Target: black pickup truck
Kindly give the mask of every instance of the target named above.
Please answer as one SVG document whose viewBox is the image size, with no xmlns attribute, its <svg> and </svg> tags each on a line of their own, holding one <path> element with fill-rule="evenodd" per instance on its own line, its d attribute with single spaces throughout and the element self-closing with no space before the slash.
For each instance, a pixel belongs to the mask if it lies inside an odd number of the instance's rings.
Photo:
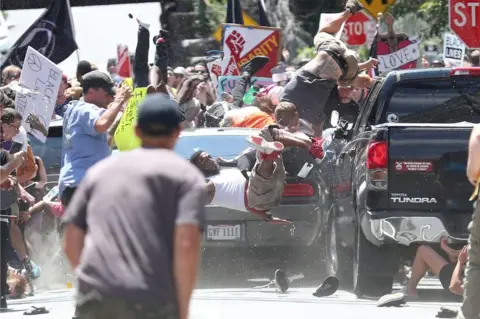
<svg viewBox="0 0 480 319">
<path fill-rule="evenodd" d="M 472 207 L 469 197 L 473 189 L 467 180 L 465 172 L 469 137 L 473 123 L 480 123 L 480 68 L 449 69 L 445 68 L 391 72 L 377 78 L 366 99 L 355 123 L 339 125 L 330 145 L 330 155 L 323 164 L 331 186 L 326 195 L 330 200 L 330 209 L 324 211 L 320 238 L 326 250 L 327 268 L 328 274 L 337 276 L 347 289 L 351 288 L 357 296 L 379 296 L 391 291 L 394 278 L 402 261 L 413 259 L 418 245 L 423 244 L 438 245 L 442 236 L 448 236 L 453 243 L 461 244 L 468 238 L 467 225 L 471 219 Z"/>
</svg>

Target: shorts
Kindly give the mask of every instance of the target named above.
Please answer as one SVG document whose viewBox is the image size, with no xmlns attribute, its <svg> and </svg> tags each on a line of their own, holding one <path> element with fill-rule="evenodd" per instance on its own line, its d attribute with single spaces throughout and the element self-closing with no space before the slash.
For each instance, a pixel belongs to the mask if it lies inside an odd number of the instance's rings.
<svg viewBox="0 0 480 319">
<path fill-rule="evenodd" d="M 329 98 L 331 91 L 336 85 L 335 81 L 323 79 L 309 72 L 300 69 L 287 84 L 280 95 L 280 101 L 290 102 L 296 106 L 300 118 L 314 125 L 321 125 L 325 119 L 324 109 Z"/>
<path fill-rule="evenodd" d="M 446 264 L 440 271 L 439 275 L 439 279 L 442 285 L 445 290 L 450 291 L 449 289 L 451 281 L 455 267 L 453 264 Z"/>
<path fill-rule="evenodd" d="M 273 174 L 269 178 L 265 178 L 257 174 L 256 171 L 261 162 L 259 159 L 259 155 L 257 151 L 257 159 L 248 182 L 247 193 L 247 200 L 248 206 L 257 210 L 268 211 L 275 207 L 279 206 L 285 185 L 286 175 L 282 157 L 281 156 L 275 160 L 275 168 Z M 273 137 L 271 135 L 268 126 L 259 133 L 266 141 L 273 141 Z"/>
</svg>

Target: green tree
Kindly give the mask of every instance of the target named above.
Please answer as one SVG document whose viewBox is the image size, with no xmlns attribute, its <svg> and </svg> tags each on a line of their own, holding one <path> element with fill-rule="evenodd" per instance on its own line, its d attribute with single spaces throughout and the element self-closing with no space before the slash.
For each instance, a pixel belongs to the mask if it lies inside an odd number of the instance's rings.
<svg viewBox="0 0 480 319">
<path fill-rule="evenodd" d="M 396 18 L 404 16 L 413 13 L 420 19 L 428 22 L 429 27 L 427 31 L 427 36 L 441 36 L 448 29 L 448 0 L 397 0 L 396 3 L 389 8 L 389 12 Z"/>
</svg>

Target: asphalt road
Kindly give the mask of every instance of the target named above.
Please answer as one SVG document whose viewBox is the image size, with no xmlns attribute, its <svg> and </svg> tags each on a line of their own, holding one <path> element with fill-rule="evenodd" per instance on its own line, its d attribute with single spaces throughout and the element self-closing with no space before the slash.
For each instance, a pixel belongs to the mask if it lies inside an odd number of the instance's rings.
<svg viewBox="0 0 480 319">
<path fill-rule="evenodd" d="M 332 296 L 323 298 L 316 298 L 311 295 L 314 289 L 305 287 L 305 282 L 299 284 L 303 287 L 293 287 L 285 294 L 278 293 L 274 288 L 257 289 L 249 288 L 234 288 L 196 289 L 191 308 L 191 319 L 197 319 L 254 318 L 294 319 L 299 318 L 335 318 L 342 319 L 363 318 L 367 319 L 384 318 L 392 319 L 401 318 L 433 318 L 442 305 L 453 309 L 458 308 L 460 304 L 445 294 L 437 280 L 433 279 L 422 280 L 419 293 L 420 297 L 417 302 L 412 302 L 401 308 L 376 308 L 376 300 L 360 300 L 350 293 L 343 291 L 339 291 Z M 25 310 L 33 306 L 44 306 L 50 310 L 50 314 L 38 315 L 38 318 L 49 318 L 62 319 L 69 318 L 74 311 L 74 289 L 54 289 L 38 293 L 33 297 L 9 301 L 9 312 L 0 314 L 2 319 L 21 318 Z"/>
</svg>

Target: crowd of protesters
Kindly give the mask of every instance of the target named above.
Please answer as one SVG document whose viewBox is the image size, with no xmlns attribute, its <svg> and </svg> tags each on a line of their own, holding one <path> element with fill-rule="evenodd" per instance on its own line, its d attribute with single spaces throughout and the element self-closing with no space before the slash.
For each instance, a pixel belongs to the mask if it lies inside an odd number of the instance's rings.
<svg viewBox="0 0 480 319">
<path fill-rule="evenodd" d="M 253 208 L 267 212 L 280 201 L 285 177 L 281 156 L 282 147 L 306 148 L 314 158 L 323 158 L 322 131 L 331 126 L 330 118 L 334 112 L 349 122 L 355 122 L 360 106 L 374 80 L 363 71 L 374 67 L 378 61 L 371 59 L 362 63 L 358 55 L 333 36 L 351 15 L 362 9 L 357 1 L 350 0 L 340 17 L 320 29 L 314 41 L 317 56 L 296 66 L 282 61 L 272 71 L 272 85 L 265 87 L 255 86 L 255 97 L 250 104 L 243 98 L 251 85 L 252 77 L 270 61 L 267 57 L 257 56 L 241 66 L 241 76 L 231 93 L 218 94 L 205 63 L 182 67 L 170 68 L 168 57 L 168 34 L 162 30 L 152 38 L 156 53 L 153 65 L 149 64 L 150 31 L 148 25 L 139 21 L 138 40 L 134 57 L 132 79 L 122 79 L 116 73 L 116 60 L 108 61 L 107 73 L 99 71 L 95 65 L 87 61 L 79 61 L 75 77 L 63 76 L 51 120 L 63 120 L 63 145 L 59 163 L 58 196 L 46 196 L 47 172 L 42 159 L 33 153 L 28 134 L 22 126 L 23 117 L 15 108 L 15 91 L 10 84 L 20 78 L 21 68 L 12 65 L 3 69 L 0 93 L 1 133 L 1 200 L 0 204 L 1 244 L 1 308 L 7 308 L 7 297 L 16 298 L 34 294 L 34 282 L 50 264 L 41 256 L 47 248 L 42 235 L 51 232 L 57 233 L 65 242 L 65 254 L 78 276 L 79 291 L 76 316 L 92 318 L 111 317 L 114 310 L 116 318 L 133 318 L 140 314 L 157 314 L 164 318 L 187 318 L 189 301 L 195 282 L 204 204 L 236 194 L 220 194 L 228 183 L 237 184 L 242 197 L 245 190 Z M 216 164 L 206 152 L 200 151 L 192 155 L 190 166 L 185 160 L 185 168 L 171 151 L 182 129 L 193 127 L 238 127 L 263 129 L 260 138 L 250 137 L 253 152 L 241 154 L 247 161 L 239 170 L 252 172 L 252 177 L 247 181 L 240 175 L 227 181 L 214 177 L 219 173 Z M 124 156 L 109 157 L 115 146 L 115 132 L 135 88 L 146 88 L 148 97 L 139 105 L 136 132 L 143 147 Z M 433 265 L 427 247 L 418 250 L 418 276 L 411 280 L 408 295 L 415 295 L 416 285 L 429 267 L 441 276 L 448 262 L 436 259 Z M 468 60 L 472 66 L 480 66 L 480 51 L 474 51 Z M 178 186 L 169 189 L 180 189 L 181 194 L 165 192 L 165 184 Z M 48 222 L 63 217 L 66 228 Z M 160 206 L 169 212 L 164 216 L 156 216 L 155 211 Z M 465 264 L 466 251 L 454 253 Z M 232 208 L 249 211 L 243 202 Z M 141 167 L 131 170 L 131 163 L 142 163 Z M 453 289 L 457 293 L 463 293 L 457 282 Z M 429 67 L 443 67 L 440 62 L 434 62 Z M 448 268 L 450 278 L 455 269 L 451 264 Z M 35 117 L 29 118 L 30 125 L 35 128 Z M 131 219 L 131 210 L 141 214 Z M 100 302 L 94 293 L 100 293 L 104 298 Z M 103 214 L 95 214 L 93 210 L 101 210 Z M 286 278 L 275 278 L 284 283 Z"/>
</svg>

